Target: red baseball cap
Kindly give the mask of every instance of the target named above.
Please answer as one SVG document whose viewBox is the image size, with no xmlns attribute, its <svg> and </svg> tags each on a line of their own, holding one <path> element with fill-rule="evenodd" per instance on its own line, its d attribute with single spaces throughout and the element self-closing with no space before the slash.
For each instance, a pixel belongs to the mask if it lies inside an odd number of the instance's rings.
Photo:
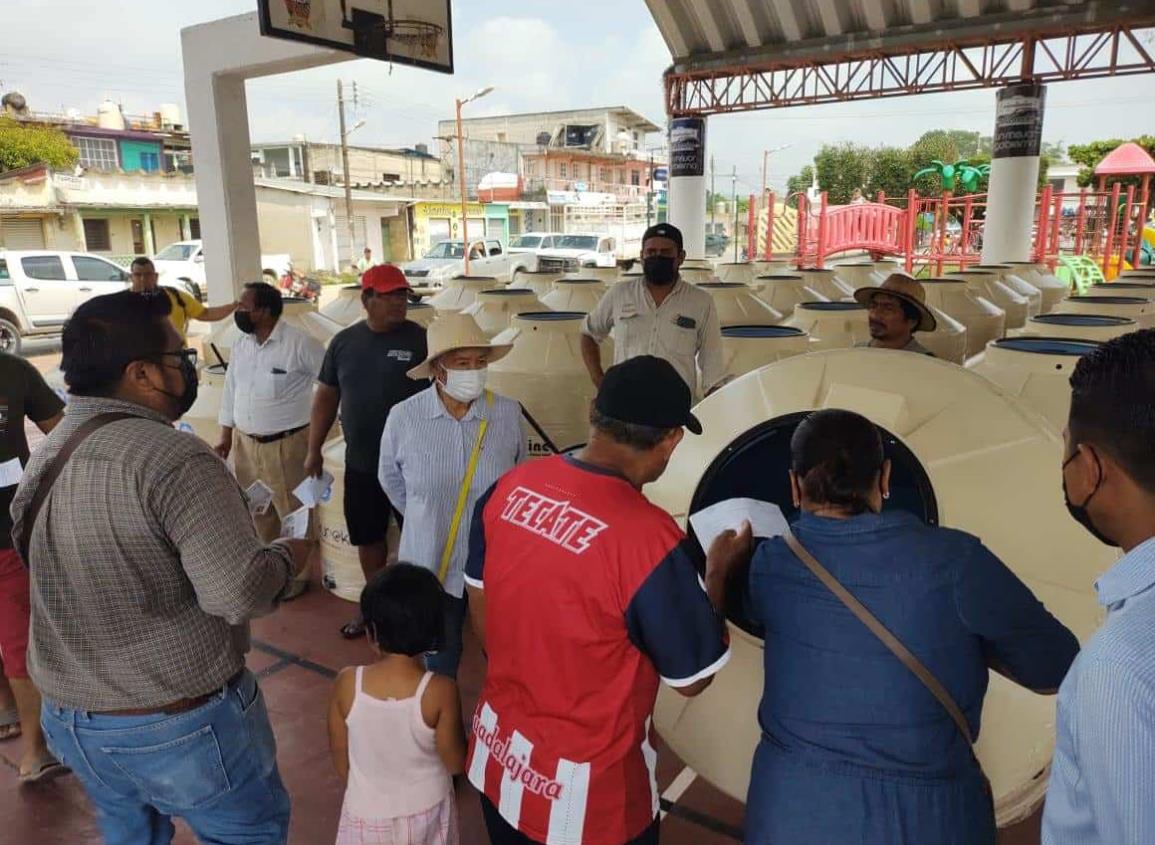
<svg viewBox="0 0 1155 845">
<path fill-rule="evenodd" d="M 411 290 L 411 287 L 402 270 L 394 265 L 388 264 L 374 265 L 364 272 L 361 279 L 362 290 L 371 290 L 379 294 L 387 294 L 402 290 Z"/>
</svg>

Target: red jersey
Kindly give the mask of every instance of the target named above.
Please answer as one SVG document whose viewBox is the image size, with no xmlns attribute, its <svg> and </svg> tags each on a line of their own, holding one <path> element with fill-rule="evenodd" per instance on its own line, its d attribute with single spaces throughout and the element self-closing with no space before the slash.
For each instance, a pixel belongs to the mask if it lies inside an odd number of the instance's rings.
<svg viewBox="0 0 1155 845">
<path fill-rule="evenodd" d="M 659 805 L 650 719 L 660 679 L 673 686 L 687 686 L 716 672 L 729 658 L 724 625 L 709 603 L 682 530 L 624 478 L 570 458 L 556 457 L 525 464 L 504 475 L 478 504 L 472 528 L 466 582 L 486 592 L 487 677 L 472 722 L 467 770 L 471 781 L 518 831 L 547 845 L 619 845 L 641 834 L 655 820 Z"/>
</svg>

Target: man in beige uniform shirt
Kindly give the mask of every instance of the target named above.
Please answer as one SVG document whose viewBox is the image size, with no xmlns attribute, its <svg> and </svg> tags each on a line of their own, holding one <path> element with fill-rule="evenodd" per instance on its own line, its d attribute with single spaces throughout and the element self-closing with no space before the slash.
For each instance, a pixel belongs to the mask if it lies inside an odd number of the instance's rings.
<svg viewBox="0 0 1155 845">
<path fill-rule="evenodd" d="M 600 386 L 603 376 L 599 345 L 613 332 L 616 364 L 641 355 L 652 355 L 670 361 L 697 399 L 720 385 L 724 375 L 720 325 L 712 298 L 707 292 L 681 279 L 677 273 L 685 258 L 682 232 L 670 224 L 662 223 L 650 227 L 643 236 L 642 251 L 644 277 L 613 285 L 583 324 L 582 357 L 596 386 Z"/>
</svg>

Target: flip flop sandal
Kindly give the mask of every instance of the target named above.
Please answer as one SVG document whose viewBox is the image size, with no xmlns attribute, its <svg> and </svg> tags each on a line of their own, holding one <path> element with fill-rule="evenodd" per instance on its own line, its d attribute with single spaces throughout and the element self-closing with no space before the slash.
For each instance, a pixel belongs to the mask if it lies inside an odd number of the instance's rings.
<svg viewBox="0 0 1155 845">
<path fill-rule="evenodd" d="M 21 784 L 34 784 L 44 782 L 69 773 L 69 769 L 54 758 L 48 757 L 39 762 L 36 767 L 29 771 L 20 773 L 18 779 Z"/>
<path fill-rule="evenodd" d="M 357 639 L 364 636 L 366 631 L 366 626 L 364 620 L 358 619 L 347 623 L 339 629 L 342 637 L 348 640 Z"/>
<path fill-rule="evenodd" d="M 16 708 L 11 708 L 0 712 L 0 741 L 8 740 L 17 738 L 22 735 L 22 729 L 19 718 L 18 712 Z"/>
</svg>

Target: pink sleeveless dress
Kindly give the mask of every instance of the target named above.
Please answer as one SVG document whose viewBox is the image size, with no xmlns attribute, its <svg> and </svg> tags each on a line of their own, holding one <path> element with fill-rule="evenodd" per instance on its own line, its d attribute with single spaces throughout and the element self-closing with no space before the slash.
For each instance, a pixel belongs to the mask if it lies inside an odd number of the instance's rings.
<svg viewBox="0 0 1155 845">
<path fill-rule="evenodd" d="M 412 698 L 383 700 L 371 697 L 362 690 L 363 666 L 356 669 L 354 702 L 346 720 L 349 737 L 349 774 L 337 838 L 337 845 L 457 845 L 459 838 L 457 811 L 451 779 L 435 749 L 435 731 L 423 722 L 420 703 L 433 673 L 426 672 Z"/>
</svg>

